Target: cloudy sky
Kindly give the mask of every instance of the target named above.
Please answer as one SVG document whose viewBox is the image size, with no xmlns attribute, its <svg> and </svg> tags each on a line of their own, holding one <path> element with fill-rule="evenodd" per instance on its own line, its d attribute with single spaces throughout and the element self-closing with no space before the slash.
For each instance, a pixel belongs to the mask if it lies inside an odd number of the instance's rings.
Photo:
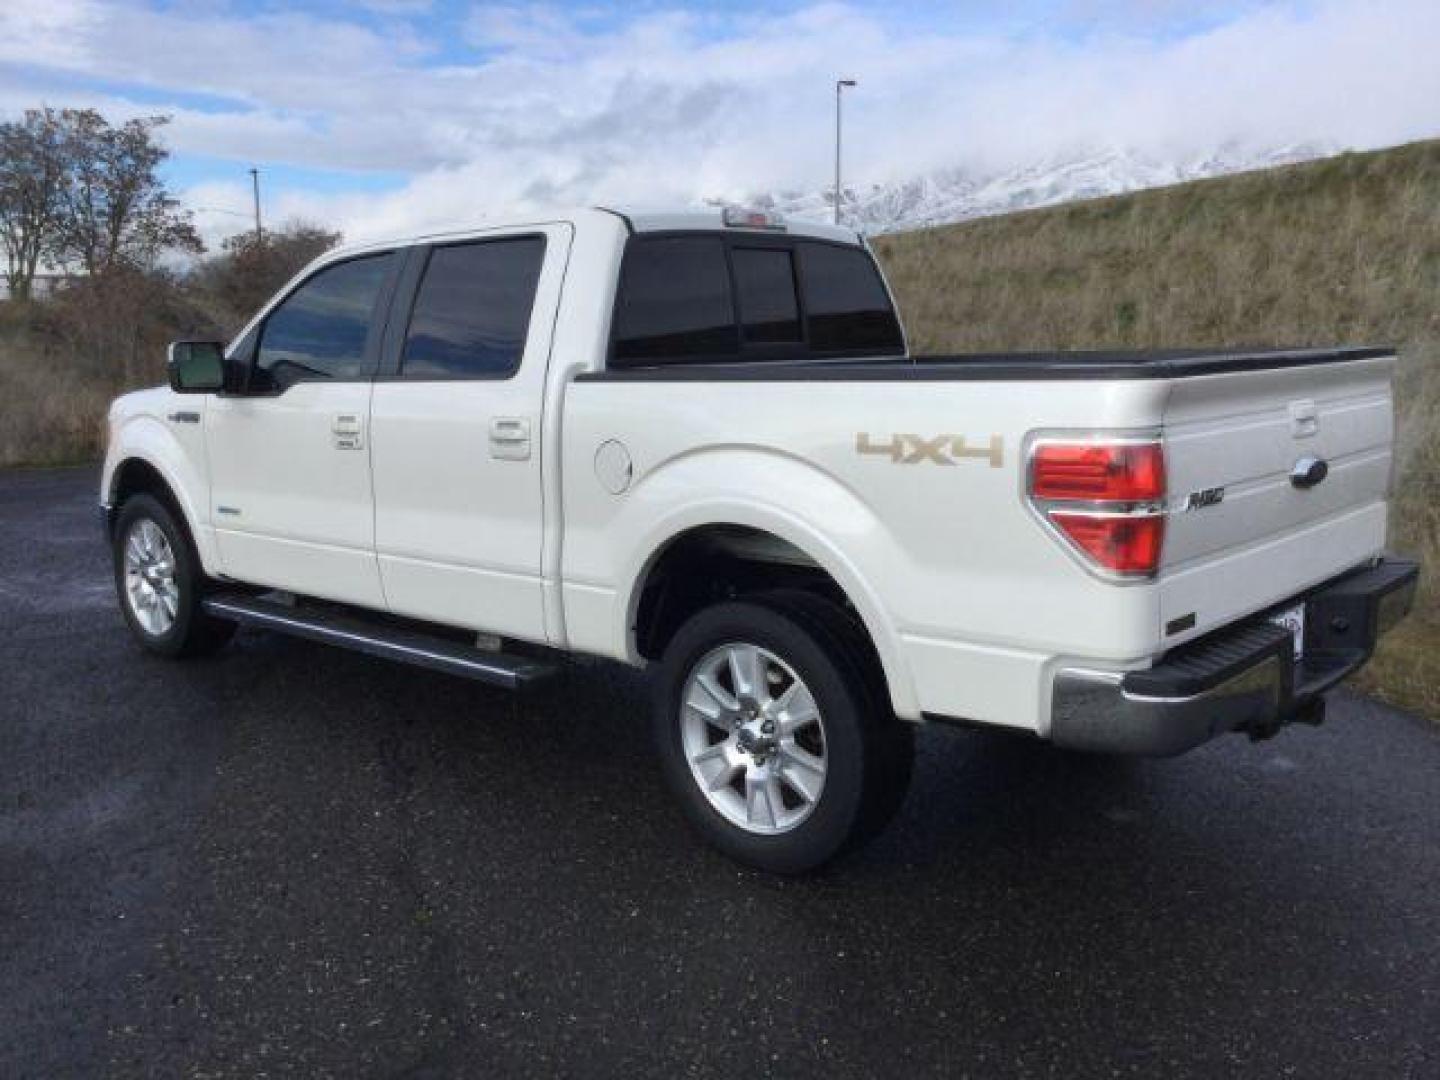
<svg viewBox="0 0 1440 1080">
<path fill-rule="evenodd" d="M 1182 0 L 1090 0 L 769 4 L 688 0 L 526 5 L 434 0 L 309 1 L 0 0 L 0 116 L 37 104 L 95 106 L 113 118 L 160 112 L 171 114 L 169 175 L 212 239 L 245 226 L 250 165 L 262 168 L 268 217 L 298 216 L 341 226 L 352 238 L 559 204 L 687 202 L 775 189 L 819 190 L 831 170 L 834 78 L 859 79 L 846 104 L 847 185 L 899 180 L 948 165 L 997 170 L 1098 147 L 1122 147 L 1167 158 L 1199 155 L 1223 145 L 1262 150 L 1315 140 L 1361 149 L 1440 134 L 1440 0 L 1289 0 L 1205 3 Z"/>
</svg>

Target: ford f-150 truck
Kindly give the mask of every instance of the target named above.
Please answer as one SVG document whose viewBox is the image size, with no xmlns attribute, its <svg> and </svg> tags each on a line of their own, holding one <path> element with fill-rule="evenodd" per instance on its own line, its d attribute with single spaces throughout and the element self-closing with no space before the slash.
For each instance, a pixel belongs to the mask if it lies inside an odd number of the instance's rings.
<svg viewBox="0 0 1440 1080">
<path fill-rule="evenodd" d="M 112 406 L 101 496 L 124 618 L 145 649 L 175 657 L 211 651 L 248 623 L 518 689 L 551 675 L 567 651 L 656 667 L 653 728 L 661 770 L 698 831 L 737 859 L 782 872 L 811 868 L 883 827 L 905 793 L 916 725 L 940 720 L 1027 733 L 1071 749 L 1170 756 L 1226 731 L 1267 737 L 1289 722 L 1320 720 L 1326 690 L 1361 665 L 1414 600 L 1417 566 L 1384 555 L 1392 450 L 1391 349 L 912 356 L 881 271 L 856 233 L 739 209 L 657 214 L 591 209 L 557 217 L 336 250 L 306 268 L 229 344 L 178 341 L 169 352 L 169 386 L 125 395 Z"/>
</svg>

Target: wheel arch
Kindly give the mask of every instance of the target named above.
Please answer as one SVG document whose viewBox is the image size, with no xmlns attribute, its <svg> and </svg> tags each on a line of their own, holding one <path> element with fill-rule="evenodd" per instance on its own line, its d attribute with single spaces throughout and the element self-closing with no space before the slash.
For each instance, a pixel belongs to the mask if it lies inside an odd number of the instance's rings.
<svg viewBox="0 0 1440 1080">
<path fill-rule="evenodd" d="M 107 525 L 113 532 L 114 522 L 120 508 L 127 499 L 138 493 L 147 493 L 158 499 L 174 513 L 187 534 L 206 573 L 213 573 L 216 562 L 210 530 L 199 527 L 196 509 L 184 485 L 178 481 L 175 471 L 164 461 L 163 456 L 132 448 L 118 457 L 105 486 L 105 503 L 107 510 Z"/>
<path fill-rule="evenodd" d="M 630 586 L 621 605 L 627 649 L 633 659 L 653 659 L 680 623 L 706 602 L 761 589 L 797 585 L 829 596 L 853 610 L 878 658 L 895 715 L 905 719 L 920 720 L 920 709 L 897 636 L 877 597 L 848 558 L 820 533 L 778 511 L 769 511 L 750 505 L 693 513 L 658 532 L 629 578 Z M 659 592 L 677 579 L 690 594 L 666 614 Z M 696 594 L 717 585 L 735 590 L 708 597 Z"/>
</svg>

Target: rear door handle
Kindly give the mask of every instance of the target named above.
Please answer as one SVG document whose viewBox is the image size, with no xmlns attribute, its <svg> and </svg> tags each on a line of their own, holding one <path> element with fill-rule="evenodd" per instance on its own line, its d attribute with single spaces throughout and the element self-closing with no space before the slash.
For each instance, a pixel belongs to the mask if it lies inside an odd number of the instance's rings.
<svg viewBox="0 0 1440 1080">
<path fill-rule="evenodd" d="M 491 456 L 499 459 L 516 460 L 527 460 L 530 455 L 530 443 L 531 433 L 530 420 L 523 418 L 498 417 L 491 420 L 490 429 Z"/>
</svg>

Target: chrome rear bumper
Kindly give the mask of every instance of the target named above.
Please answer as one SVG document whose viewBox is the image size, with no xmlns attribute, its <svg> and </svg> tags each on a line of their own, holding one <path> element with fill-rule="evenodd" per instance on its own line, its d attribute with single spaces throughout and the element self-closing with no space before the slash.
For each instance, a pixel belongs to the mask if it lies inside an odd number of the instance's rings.
<svg viewBox="0 0 1440 1080">
<path fill-rule="evenodd" d="M 1277 611 L 1304 601 L 1307 611 L 1303 659 L 1295 662 L 1290 631 L 1270 624 L 1264 616 L 1217 631 L 1167 654 L 1152 668 L 1136 671 L 1114 671 L 1083 667 L 1062 667 L 1053 683 L 1050 737 L 1056 744 L 1074 749 L 1149 756 L 1174 756 L 1227 731 L 1245 731 L 1261 738 L 1296 720 L 1318 722 L 1324 711 L 1323 693 L 1360 668 L 1372 654 L 1379 637 L 1400 621 L 1412 606 L 1419 577 L 1416 563 L 1387 557 L 1278 605 Z"/>
</svg>

